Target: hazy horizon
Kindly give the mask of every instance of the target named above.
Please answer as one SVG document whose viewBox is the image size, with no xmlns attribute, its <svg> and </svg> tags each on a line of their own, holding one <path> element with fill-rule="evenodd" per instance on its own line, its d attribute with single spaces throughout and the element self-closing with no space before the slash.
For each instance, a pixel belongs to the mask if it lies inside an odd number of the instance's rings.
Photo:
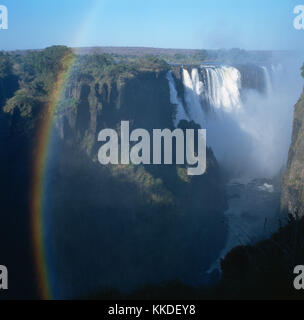
<svg viewBox="0 0 304 320">
<path fill-rule="evenodd" d="M 101 45 L 87 46 L 69 46 L 63 43 L 61 44 L 55 43 L 49 45 L 45 47 L 30 48 L 18 49 L 0 49 L 0 51 L 5 51 L 9 52 L 20 51 L 43 50 L 49 47 L 56 46 L 65 46 L 69 47 L 74 50 L 98 49 L 118 49 L 122 48 L 129 49 L 139 49 L 160 50 L 169 52 L 172 51 L 183 51 L 188 53 L 202 51 L 200 50 L 215 51 L 228 51 L 236 49 L 243 50 L 249 52 L 265 52 L 288 53 L 300 53 L 304 52 L 304 49 L 246 49 L 241 47 L 213 48 L 212 49 L 208 48 L 194 48 L 172 47 L 163 47 L 141 46 L 113 46 L 109 45 L 105 46 Z"/>
<path fill-rule="evenodd" d="M 253 1 L 227 0 L 204 1 L 192 0 L 186 2 L 181 0 L 144 2 L 137 0 L 126 1 L 120 0 L 111 1 L 105 0 L 51 0 L 40 1 L 36 0 L 21 1 L 17 0 L 0 0 L 0 4 L 7 6 L 9 15 L 8 22 L 8 30 L 0 30 L 0 50 L 16 50 L 41 49 L 55 44 L 73 47 L 143 47 L 199 50 L 200 49 L 241 48 L 245 50 L 271 51 L 302 50 L 304 30 L 296 30 L 293 25 L 293 21 L 296 16 L 293 12 L 295 6 L 299 4 L 299 0 L 270 0 L 266 1 L 258 0 Z"/>
</svg>

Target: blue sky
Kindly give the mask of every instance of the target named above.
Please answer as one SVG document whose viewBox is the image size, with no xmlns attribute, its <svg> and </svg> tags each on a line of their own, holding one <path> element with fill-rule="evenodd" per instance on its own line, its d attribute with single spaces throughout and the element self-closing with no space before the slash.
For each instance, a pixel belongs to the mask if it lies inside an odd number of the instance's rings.
<svg viewBox="0 0 304 320">
<path fill-rule="evenodd" d="M 142 46 L 172 48 L 227 48 L 238 47 L 246 49 L 304 49 L 304 30 L 295 30 L 293 26 L 293 8 L 299 4 L 304 4 L 304 0 L 149 0 L 0 0 L 0 5 L 6 5 L 9 12 L 9 30 L 0 30 L 0 49 L 19 49 L 42 48 L 56 44 L 62 44 L 72 46 Z"/>
</svg>

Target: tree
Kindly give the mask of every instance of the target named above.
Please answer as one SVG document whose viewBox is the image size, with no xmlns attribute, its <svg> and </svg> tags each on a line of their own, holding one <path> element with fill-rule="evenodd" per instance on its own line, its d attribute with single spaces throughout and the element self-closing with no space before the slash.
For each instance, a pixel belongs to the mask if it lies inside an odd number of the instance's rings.
<svg viewBox="0 0 304 320">
<path fill-rule="evenodd" d="M 5 53 L 1 52 L 0 53 L 0 78 L 5 78 L 12 73 L 12 63 L 11 63 L 9 55 Z"/>
<path fill-rule="evenodd" d="M 206 50 L 199 50 L 194 56 L 195 59 L 197 60 L 204 61 L 208 59 L 209 57 L 208 51 Z"/>
</svg>

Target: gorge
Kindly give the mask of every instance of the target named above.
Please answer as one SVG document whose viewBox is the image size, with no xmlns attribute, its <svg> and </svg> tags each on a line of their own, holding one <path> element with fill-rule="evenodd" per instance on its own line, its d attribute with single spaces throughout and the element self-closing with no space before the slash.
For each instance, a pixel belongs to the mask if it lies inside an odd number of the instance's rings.
<svg viewBox="0 0 304 320">
<path fill-rule="evenodd" d="M 6 73 L 0 77 L 1 136 L 2 176 L 2 201 L 8 223 L 11 227 L 9 234 L 2 235 L 14 250 L 22 252 L 23 257 L 17 258 L 4 248 L 8 261 L 17 269 L 21 260 L 31 255 L 23 242 L 16 241 L 16 234 L 21 232 L 27 240 L 32 229 L 30 224 L 31 208 L 29 201 L 31 197 L 32 163 L 39 153 L 37 141 L 41 135 L 41 126 L 49 116 L 53 90 L 62 71 L 67 79 L 54 110 L 46 150 L 41 189 L 42 240 L 48 279 L 53 296 L 57 298 L 85 297 L 103 290 L 117 290 L 126 294 L 148 285 L 160 285 L 174 279 L 194 287 L 219 281 L 221 258 L 238 245 L 254 244 L 267 237 L 279 228 L 280 177 L 286 163 L 292 127 L 292 108 L 301 90 L 300 60 L 289 65 L 284 57 L 275 57 L 262 63 L 255 61 L 203 61 L 199 64 L 174 64 L 155 57 L 142 57 L 126 62 L 124 57 L 115 60 L 111 55 L 82 54 L 78 56 L 67 47 L 52 47 L 41 51 L 12 54 L 1 58 L 8 66 Z M 200 176 L 189 176 L 185 165 L 166 165 L 158 166 L 125 164 L 101 166 L 98 162 L 98 132 L 109 127 L 120 134 L 121 121 L 129 121 L 130 129 L 142 128 L 148 131 L 156 129 L 207 129 L 206 172 Z M 301 192 L 300 186 L 295 192 L 292 187 L 282 192 L 289 203 L 290 196 Z M 300 154 L 291 151 L 289 162 L 296 165 Z M 24 272 L 29 279 L 33 277 L 30 262 Z M 286 181 L 292 181 L 294 175 L 291 168 L 285 176 Z M 301 141 L 295 128 L 292 141 Z M 296 129 L 301 123 L 296 120 Z"/>
</svg>

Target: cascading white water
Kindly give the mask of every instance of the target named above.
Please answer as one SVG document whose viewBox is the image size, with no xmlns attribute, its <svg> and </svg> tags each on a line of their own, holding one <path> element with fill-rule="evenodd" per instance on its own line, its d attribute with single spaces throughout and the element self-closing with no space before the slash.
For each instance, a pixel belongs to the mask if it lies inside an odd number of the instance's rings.
<svg viewBox="0 0 304 320">
<path fill-rule="evenodd" d="M 210 105 L 217 109 L 221 109 L 222 108 L 226 111 L 231 112 L 242 107 L 240 96 L 241 82 L 241 74 L 236 68 L 232 67 L 223 66 L 221 67 L 205 67 L 206 74 L 207 78 L 207 87 L 205 93 Z"/>
<path fill-rule="evenodd" d="M 215 109 L 231 112 L 236 111 L 242 108 L 242 105 L 240 97 L 241 81 L 241 77 L 240 73 L 236 68 L 223 66 L 224 67 L 205 67 L 206 77 L 206 85 L 200 79 L 200 74 L 197 68 L 193 68 L 190 75 L 186 68 L 182 68 L 182 74 L 185 96 L 186 106 L 183 105 L 177 94 L 173 77 L 171 71 L 168 72 L 167 77 L 169 83 L 171 103 L 177 106 L 176 114 L 176 118 L 174 121 L 175 126 L 177 126 L 179 121 L 184 119 L 188 120 L 192 120 L 204 127 L 206 126 L 206 117 L 202 103 L 203 100 L 208 101 L 210 106 Z"/>
<path fill-rule="evenodd" d="M 188 121 L 190 120 L 188 116 L 185 111 L 184 107 L 182 103 L 178 97 L 177 90 L 176 90 L 174 81 L 171 70 L 167 74 L 167 78 L 169 83 L 170 95 L 170 100 L 172 104 L 176 105 L 176 112 L 175 117 L 173 120 L 174 126 L 177 127 L 179 122 L 182 120 L 186 120 Z"/>
<path fill-rule="evenodd" d="M 201 127 L 207 129 L 207 144 L 212 147 L 218 160 L 223 162 L 230 167 L 235 166 L 234 162 L 237 153 L 240 153 L 238 156 L 239 161 L 243 161 L 243 155 L 239 152 L 239 145 L 250 145 L 245 141 L 244 134 L 239 125 L 239 118 L 243 110 L 240 91 L 241 87 L 241 74 L 236 68 L 225 66 L 202 66 L 200 70 L 193 68 L 190 75 L 187 69 L 183 68 L 182 72 L 185 95 L 186 106 L 190 119 L 201 125 Z"/>
<path fill-rule="evenodd" d="M 293 95 L 280 90 L 283 85 L 282 78 L 279 74 L 273 82 L 267 67 L 260 67 L 263 71 L 264 79 L 260 79 L 265 85 L 266 95 L 253 89 L 249 90 L 242 89 L 241 73 L 237 68 L 229 66 L 202 65 L 200 69 L 192 68 L 190 73 L 186 68 L 182 68 L 182 77 L 184 88 L 184 94 L 185 106 L 178 98 L 172 74 L 167 74 L 170 88 L 171 102 L 177 105 L 177 115 L 174 123 L 176 127 L 181 119 L 192 120 L 207 130 L 207 144 L 212 147 L 217 159 L 234 175 L 248 179 L 272 176 L 278 172 L 285 162 L 290 139 L 292 111 L 290 107 L 296 101 L 292 100 Z"/>
<path fill-rule="evenodd" d="M 201 95 L 203 91 L 203 83 L 199 80 L 199 76 L 197 68 L 193 68 L 191 72 L 191 77 L 187 69 L 183 69 L 183 79 L 185 95 L 185 100 L 187 104 L 187 111 L 189 115 L 190 119 L 199 124 L 202 128 L 205 127 L 205 120 L 204 122 L 205 117 L 204 112 L 202 108 L 201 101 Z"/>
<path fill-rule="evenodd" d="M 266 92 L 267 95 L 271 95 L 272 93 L 272 84 L 270 74 L 267 67 L 263 66 L 260 68 L 262 68 L 264 75 L 265 80 Z"/>
</svg>

